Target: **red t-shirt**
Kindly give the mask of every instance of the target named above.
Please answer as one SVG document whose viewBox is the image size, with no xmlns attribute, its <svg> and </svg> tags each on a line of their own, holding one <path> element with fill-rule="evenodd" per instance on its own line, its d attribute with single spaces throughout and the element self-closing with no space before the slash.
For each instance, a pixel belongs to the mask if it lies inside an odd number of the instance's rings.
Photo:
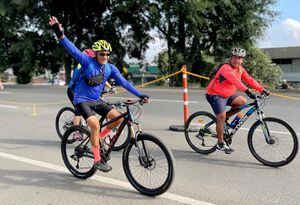
<svg viewBox="0 0 300 205">
<path fill-rule="evenodd" d="M 247 71 L 241 65 L 239 68 L 235 68 L 231 66 L 228 64 L 224 64 L 218 71 L 215 76 L 214 79 L 212 79 L 207 88 L 206 93 L 212 95 L 219 95 L 219 96 L 227 98 L 236 93 L 237 89 L 238 89 L 244 92 L 248 89 L 243 83 L 242 81 L 246 82 L 252 88 L 258 91 L 258 92 L 262 92 L 263 91 L 263 87 L 253 78 L 249 75 Z M 219 79 L 220 76 L 224 79 L 221 83 Z"/>
</svg>

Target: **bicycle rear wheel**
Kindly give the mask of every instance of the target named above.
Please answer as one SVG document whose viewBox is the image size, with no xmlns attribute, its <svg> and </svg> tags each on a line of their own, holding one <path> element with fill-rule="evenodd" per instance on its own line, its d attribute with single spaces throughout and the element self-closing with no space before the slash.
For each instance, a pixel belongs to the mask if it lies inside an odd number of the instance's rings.
<svg viewBox="0 0 300 205">
<path fill-rule="evenodd" d="M 75 111 L 73 108 L 69 107 L 63 107 L 57 114 L 56 116 L 55 125 L 57 133 L 60 139 L 62 139 L 64 134 L 67 129 L 73 126 L 73 119 L 75 112 Z"/>
<path fill-rule="evenodd" d="M 276 167 L 283 166 L 291 162 L 295 157 L 297 153 L 298 149 L 298 141 L 297 136 L 295 132 L 290 125 L 282 120 L 275 118 L 264 118 L 262 122 L 258 121 L 253 124 L 249 131 L 248 136 L 248 145 L 250 150 L 252 154 L 257 160 L 266 165 Z M 269 136 L 267 140 L 265 136 Z"/>
<path fill-rule="evenodd" d="M 89 140 L 90 132 L 82 126 L 78 126 L 74 126 L 66 131 L 61 142 L 61 152 L 63 160 L 66 166 L 71 173 L 76 177 L 84 179 L 91 177 L 97 170 L 93 167 L 94 162 L 94 158 Z M 78 131 L 82 136 L 82 140 L 77 140 L 73 139 L 73 135 Z"/>
<path fill-rule="evenodd" d="M 137 141 L 128 143 L 123 152 L 123 168 L 126 176 L 128 180 L 133 186 L 137 190 L 143 194 L 150 196 L 156 196 L 166 192 L 171 185 L 173 181 L 175 172 L 174 171 L 174 159 L 172 154 L 168 148 L 159 140 L 155 137 L 151 135 L 142 133 L 137 136 Z M 139 148 L 135 147 L 137 142 L 138 147 Z"/>
<path fill-rule="evenodd" d="M 186 140 L 191 148 L 197 152 L 203 154 L 209 154 L 215 151 L 216 150 L 215 146 L 217 142 L 217 135 L 215 130 L 216 128 L 216 120 L 215 116 L 210 113 L 203 111 L 198 111 L 200 112 L 193 113 L 188 119 L 185 125 L 185 136 Z"/>
</svg>

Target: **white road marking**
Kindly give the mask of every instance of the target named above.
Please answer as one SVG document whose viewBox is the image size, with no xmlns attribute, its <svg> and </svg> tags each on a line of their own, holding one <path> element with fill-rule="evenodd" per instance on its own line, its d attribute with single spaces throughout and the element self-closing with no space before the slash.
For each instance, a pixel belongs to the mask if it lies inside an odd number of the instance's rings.
<svg viewBox="0 0 300 205">
<path fill-rule="evenodd" d="M 4 91 L 0 91 L 0 94 L 11 94 L 11 92 Z"/>
<path fill-rule="evenodd" d="M 48 163 L 32 159 L 14 155 L 6 153 L 0 152 L 0 157 L 25 163 L 32 165 L 41 167 L 61 172 L 65 173 L 69 173 L 69 171 L 64 167 L 63 167 Z M 176 194 L 166 192 L 158 197 L 186 204 L 199 205 L 215 205 L 210 203 L 203 201 L 197 200 L 192 198 L 183 196 Z M 94 175 L 91 179 L 104 183 L 128 189 L 134 190 L 130 183 L 110 178 L 97 175 Z"/>
<path fill-rule="evenodd" d="M 6 108 L 17 109 L 18 107 L 17 106 L 13 106 L 3 105 L 0 104 L 0 108 Z"/>
</svg>

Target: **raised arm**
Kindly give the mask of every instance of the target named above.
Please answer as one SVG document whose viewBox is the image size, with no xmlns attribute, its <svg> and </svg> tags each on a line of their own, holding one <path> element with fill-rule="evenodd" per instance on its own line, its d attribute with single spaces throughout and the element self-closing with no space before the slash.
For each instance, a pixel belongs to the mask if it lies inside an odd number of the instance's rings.
<svg viewBox="0 0 300 205">
<path fill-rule="evenodd" d="M 54 15 L 49 19 L 49 23 L 60 42 L 68 52 L 69 53 L 84 67 L 86 67 L 87 66 L 89 61 L 88 62 L 89 57 L 84 54 L 70 41 L 67 38 L 64 34 L 64 30 L 62 26 Z"/>
</svg>

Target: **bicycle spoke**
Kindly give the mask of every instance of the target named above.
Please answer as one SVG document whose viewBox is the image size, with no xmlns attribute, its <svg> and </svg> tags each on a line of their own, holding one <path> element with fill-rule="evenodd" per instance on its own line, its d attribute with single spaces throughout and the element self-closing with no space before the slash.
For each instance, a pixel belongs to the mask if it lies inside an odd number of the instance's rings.
<svg viewBox="0 0 300 205">
<path fill-rule="evenodd" d="M 269 132 L 269 136 L 267 142 L 261 128 L 260 123 L 256 123 L 252 129 L 249 132 L 248 144 L 251 152 L 254 156 L 258 160 L 263 163 L 270 166 L 282 166 L 288 164 L 296 155 L 298 149 L 297 136 L 290 126 L 282 120 L 275 118 L 266 118 L 264 120 Z"/>
<path fill-rule="evenodd" d="M 172 179 L 170 163 L 170 156 L 166 156 L 166 150 L 162 149 L 161 144 L 157 144 L 157 140 L 149 135 L 145 135 L 141 134 L 147 138 L 137 141 L 138 147 L 132 144 L 129 152 L 127 153 L 128 157 L 127 164 L 125 170 L 126 175 L 130 182 L 139 190 L 148 195 L 158 195 L 155 193 L 162 193 L 169 186 Z M 128 148 L 125 150 L 129 150 Z"/>
<path fill-rule="evenodd" d="M 188 143 L 191 147 L 193 149 L 197 152 L 203 154 L 207 154 L 211 153 L 215 151 L 215 146 L 217 142 L 217 140 L 215 128 L 216 127 L 215 118 L 212 114 L 205 112 L 200 111 L 202 112 L 197 112 L 191 115 L 187 121 L 186 125 L 185 134 L 186 139 Z"/>
<path fill-rule="evenodd" d="M 74 176 L 81 178 L 86 178 L 91 176 L 94 174 L 95 170 L 93 167 L 94 161 L 93 156 L 90 151 L 91 149 L 88 136 L 89 136 L 87 131 L 83 131 L 81 126 L 76 126 L 78 127 L 73 127 L 69 129 L 66 133 L 67 136 L 64 137 L 62 141 L 62 151 L 64 163 L 65 163 L 67 167 Z M 80 131 L 82 135 L 83 139 L 82 141 L 73 139 L 73 134 Z"/>
</svg>

